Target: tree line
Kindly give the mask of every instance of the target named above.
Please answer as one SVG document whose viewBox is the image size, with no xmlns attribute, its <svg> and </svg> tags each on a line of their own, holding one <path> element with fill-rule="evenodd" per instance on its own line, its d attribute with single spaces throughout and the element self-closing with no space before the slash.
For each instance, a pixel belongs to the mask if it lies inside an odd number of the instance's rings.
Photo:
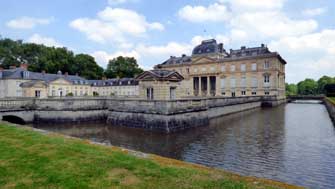
<svg viewBox="0 0 335 189">
<path fill-rule="evenodd" d="M 297 84 L 290 84 L 286 83 L 286 95 L 318 95 L 327 94 L 327 91 L 332 90 L 334 89 L 332 89 L 335 85 L 335 77 L 325 76 L 324 76 L 317 80 L 316 80 L 308 78 L 302 81 L 301 81 Z"/>
<path fill-rule="evenodd" d="M 14 40 L 7 38 L 0 38 L 0 66 L 7 70 L 12 66 L 19 66 L 24 63 L 29 65 L 28 70 L 35 72 L 40 72 L 44 71 L 48 73 L 56 73 L 59 71 L 66 72 L 71 75 L 77 74 L 87 79 L 100 79 L 104 77 L 111 78 L 134 77 L 143 71 L 139 66 L 136 59 L 132 57 L 122 57 L 122 56 L 109 60 L 107 68 L 105 69 L 99 66 L 93 57 L 87 54 L 76 54 L 64 47 L 59 48 L 46 46 L 41 44 L 29 43 L 25 43 L 21 40 Z"/>
</svg>

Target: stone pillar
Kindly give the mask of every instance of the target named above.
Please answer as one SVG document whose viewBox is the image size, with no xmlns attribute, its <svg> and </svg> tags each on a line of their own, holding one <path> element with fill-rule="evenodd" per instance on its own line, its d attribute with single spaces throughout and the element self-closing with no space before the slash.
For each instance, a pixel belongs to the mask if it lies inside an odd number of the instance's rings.
<svg viewBox="0 0 335 189">
<path fill-rule="evenodd" d="M 211 90 L 210 76 L 208 76 L 207 79 L 207 96 L 211 96 L 210 92 Z"/>
<path fill-rule="evenodd" d="M 202 96 L 202 81 L 200 80 L 202 80 L 200 75 L 199 78 L 199 91 L 198 96 Z"/>
</svg>

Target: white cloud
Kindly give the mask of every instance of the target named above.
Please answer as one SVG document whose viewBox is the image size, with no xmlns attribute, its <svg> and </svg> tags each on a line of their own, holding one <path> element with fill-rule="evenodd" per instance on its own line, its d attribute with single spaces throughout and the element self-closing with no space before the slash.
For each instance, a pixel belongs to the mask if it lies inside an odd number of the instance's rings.
<svg viewBox="0 0 335 189">
<path fill-rule="evenodd" d="M 295 37 L 284 37 L 278 40 L 272 41 L 269 45 L 270 49 L 278 51 L 286 58 L 288 62 L 287 66 L 288 76 L 288 80 L 296 82 L 302 80 L 307 77 L 317 79 L 323 75 L 327 74 L 332 76 L 335 75 L 335 61 L 334 63 L 335 55 L 335 30 L 322 30 L 322 31 L 304 35 Z M 295 70 L 298 72 L 293 72 Z"/>
<path fill-rule="evenodd" d="M 230 16 L 230 14 L 227 8 L 224 4 L 220 3 L 215 3 L 208 6 L 209 7 L 201 6 L 194 6 L 188 5 L 180 9 L 178 13 L 179 17 L 188 21 L 193 22 L 216 22 L 225 21 L 229 20 Z"/>
<path fill-rule="evenodd" d="M 307 9 L 303 10 L 302 13 L 303 15 L 308 16 L 316 16 L 324 14 L 326 11 L 327 13 L 327 8 L 323 7 L 319 7 L 321 8 Z"/>
<path fill-rule="evenodd" d="M 220 0 L 221 3 L 226 3 L 230 4 L 230 6 L 233 12 L 257 11 L 261 11 L 278 10 L 282 8 L 286 0 L 264 0 L 266 1 L 258 0 Z"/>
<path fill-rule="evenodd" d="M 9 27 L 15 29 L 32 29 L 38 25 L 46 25 L 50 24 L 53 19 L 54 18 L 41 18 L 25 17 L 26 16 L 11 20 L 6 23 L 7 27 Z"/>
<path fill-rule="evenodd" d="M 287 16 L 282 10 L 283 7 L 286 0 L 268 0 L 264 1 L 256 0 L 221 0 L 206 7 L 202 6 L 194 6 L 188 5 L 180 9 L 178 13 L 179 17 L 188 21 L 192 22 L 205 23 L 209 21 L 220 23 L 231 30 L 230 32 L 231 38 L 244 39 L 266 39 L 274 37 L 279 38 L 285 36 L 297 36 L 313 32 L 318 28 L 318 23 L 312 19 L 293 19 Z"/>
<path fill-rule="evenodd" d="M 49 37 L 44 37 L 38 34 L 33 34 L 27 41 L 31 43 L 42 44 L 46 46 L 48 46 L 53 47 L 51 46 L 58 47 L 62 47 L 63 45 L 59 43 L 54 39 Z"/>
<path fill-rule="evenodd" d="M 78 30 L 83 33 L 86 34 L 87 38 L 93 41 L 101 43 L 112 42 L 119 43 L 116 45 L 120 45 L 120 43 L 127 43 L 129 37 L 142 37 L 146 35 L 149 30 L 156 30 L 160 31 L 164 30 L 164 26 L 160 23 L 156 22 L 148 22 L 144 16 L 134 11 L 126 9 L 119 8 L 115 8 L 107 7 L 102 11 L 98 12 L 97 17 L 93 19 L 89 18 L 80 18 L 73 20 L 70 24 L 71 27 Z"/>
<path fill-rule="evenodd" d="M 306 34 L 315 31 L 318 27 L 318 23 L 314 20 L 310 19 L 306 20 L 298 20 L 292 19 L 288 17 L 283 13 L 278 11 L 270 11 L 268 12 L 248 12 L 241 14 L 237 15 L 232 19 L 230 23 L 232 28 L 245 31 L 245 32 L 254 37 L 260 38 L 271 37 L 295 36 Z"/>
<path fill-rule="evenodd" d="M 101 66 L 105 68 L 107 67 L 108 61 L 119 56 L 132 57 L 136 58 L 137 60 L 141 57 L 140 56 L 135 50 L 127 52 L 119 51 L 115 52 L 110 54 L 104 51 L 96 51 L 90 54 L 95 58 L 95 59 L 97 63 Z"/>
<path fill-rule="evenodd" d="M 125 3 L 128 1 L 126 0 L 108 0 L 108 4 L 113 5 L 115 5 Z"/>
</svg>

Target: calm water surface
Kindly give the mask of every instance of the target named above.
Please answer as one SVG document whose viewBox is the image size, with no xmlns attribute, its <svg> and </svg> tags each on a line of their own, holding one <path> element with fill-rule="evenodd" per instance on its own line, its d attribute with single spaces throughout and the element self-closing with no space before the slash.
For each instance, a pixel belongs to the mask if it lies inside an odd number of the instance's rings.
<svg viewBox="0 0 335 189">
<path fill-rule="evenodd" d="M 314 188 L 335 188 L 335 129 L 324 106 L 320 104 L 287 104 L 276 108 L 258 109 L 222 117 L 212 120 L 210 126 L 170 135 L 152 133 L 135 129 L 113 127 L 102 124 L 91 124 L 52 126 L 37 126 L 43 129 L 59 132 L 64 134 L 122 147 L 160 155 L 213 167 L 221 168 L 244 175 L 262 177 Z"/>
</svg>

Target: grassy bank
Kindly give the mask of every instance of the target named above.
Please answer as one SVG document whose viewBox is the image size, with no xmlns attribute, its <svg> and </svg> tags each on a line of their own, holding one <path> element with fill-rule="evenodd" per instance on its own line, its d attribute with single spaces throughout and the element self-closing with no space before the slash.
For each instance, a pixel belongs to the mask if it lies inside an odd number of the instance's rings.
<svg viewBox="0 0 335 189">
<path fill-rule="evenodd" d="M 334 104 L 335 104 L 335 97 L 328 97 L 329 100 Z"/>
<path fill-rule="evenodd" d="M 234 174 L 218 170 L 161 157 L 150 155 L 143 157 L 137 157 L 128 151 L 113 147 L 92 144 L 88 141 L 70 138 L 54 134 L 42 134 L 27 128 L 13 127 L 6 123 L 0 123 L 0 188 L 114 188 L 226 188 L 299 188 L 294 186 L 288 185 L 283 183 L 250 177 L 244 177 Z"/>
</svg>

